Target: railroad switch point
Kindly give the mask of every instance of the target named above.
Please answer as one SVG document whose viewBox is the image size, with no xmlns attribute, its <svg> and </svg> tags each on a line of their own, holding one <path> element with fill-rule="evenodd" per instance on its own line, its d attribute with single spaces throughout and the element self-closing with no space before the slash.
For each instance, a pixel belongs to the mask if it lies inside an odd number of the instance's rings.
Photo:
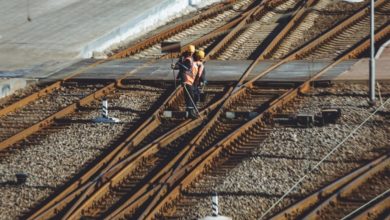
<svg viewBox="0 0 390 220">
<path fill-rule="evenodd" d="M 299 113 L 301 114 L 297 114 L 296 119 L 297 126 L 302 127 L 310 128 L 314 126 L 315 119 L 315 115 L 314 114 L 306 113 Z"/>
<path fill-rule="evenodd" d="M 244 118 L 248 119 L 252 119 L 259 115 L 259 113 L 257 112 L 226 112 L 225 115 L 226 118 L 229 119 Z"/>
<path fill-rule="evenodd" d="M 17 180 L 16 184 L 21 185 L 26 183 L 28 176 L 27 174 L 23 173 L 18 173 L 16 174 L 15 175 Z"/>
</svg>

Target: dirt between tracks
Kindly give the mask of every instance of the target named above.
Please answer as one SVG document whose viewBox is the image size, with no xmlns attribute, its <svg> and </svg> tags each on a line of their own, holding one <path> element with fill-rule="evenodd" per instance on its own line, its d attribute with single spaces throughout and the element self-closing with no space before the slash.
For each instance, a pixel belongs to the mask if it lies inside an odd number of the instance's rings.
<svg viewBox="0 0 390 220">
<path fill-rule="evenodd" d="M 173 215 L 185 219 L 191 219 L 211 215 L 211 192 L 218 192 L 219 196 L 221 214 L 236 219 L 258 219 L 286 192 L 309 170 L 334 148 L 375 110 L 368 105 L 367 93 L 368 89 L 366 85 L 358 84 L 337 84 L 330 88 L 315 88 L 312 93 L 299 97 L 297 101 L 285 110 L 292 112 L 319 112 L 324 105 L 336 106 L 342 108 L 342 118 L 335 124 L 329 124 L 322 127 L 307 128 L 287 127 L 274 127 L 268 138 L 262 143 L 258 143 L 258 147 L 237 166 L 223 174 L 218 178 L 214 175 L 204 176 L 194 188 L 189 190 L 179 202 L 190 204 L 189 207 L 182 207 Z M 386 106 L 368 121 L 332 155 L 328 158 L 282 201 L 270 212 L 273 214 L 292 203 L 315 191 L 319 188 L 346 174 L 352 170 L 365 164 L 390 150 L 390 100 Z M 382 92 L 384 100 L 390 98 L 390 83 L 382 84 Z"/>
</svg>

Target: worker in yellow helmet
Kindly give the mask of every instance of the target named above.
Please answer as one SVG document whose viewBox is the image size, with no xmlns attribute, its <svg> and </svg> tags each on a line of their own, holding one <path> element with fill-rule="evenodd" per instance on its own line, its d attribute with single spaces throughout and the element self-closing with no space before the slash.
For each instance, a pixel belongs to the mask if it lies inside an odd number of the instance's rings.
<svg viewBox="0 0 390 220">
<path fill-rule="evenodd" d="M 184 83 L 184 76 L 183 74 L 187 69 L 192 68 L 193 56 L 195 52 L 196 49 L 194 45 L 189 45 L 184 51 L 179 58 L 179 60 L 175 63 L 177 64 L 172 64 L 172 69 L 179 70 L 179 72 L 176 78 L 178 81 L 179 79 L 181 83 Z"/>
<path fill-rule="evenodd" d="M 193 84 L 194 84 L 197 72 L 198 72 L 197 67 L 194 63 L 193 57 L 195 50 L 195 46 L 191 45 L 189 45 L 183 53 L 176 64 L 173 64 L 172 67 L 174 69 L 178 69 L 179 71 L 177 78 L 178 79 L 179 79 L 184 89 L 184 96 L 186 104 L 186 109 L 188 113 L 191 118 L 196 118 L 196 114 L 195 110 L 196 108 L 194 100 L 194 96 L 193 92 L 194 92 Z"/>
<path fill-rule="evenodd" d="M 197 72 L 193 86 L 194 92 L 194 100 L 196 104 L 199 101 L 204 88 L 207 82 L 206 79 L 206 72 L 204 64 L 205 53 L 203 50 L 199 50 L 194 53 L 194 65 L 196 65 Z"/>
</svg>

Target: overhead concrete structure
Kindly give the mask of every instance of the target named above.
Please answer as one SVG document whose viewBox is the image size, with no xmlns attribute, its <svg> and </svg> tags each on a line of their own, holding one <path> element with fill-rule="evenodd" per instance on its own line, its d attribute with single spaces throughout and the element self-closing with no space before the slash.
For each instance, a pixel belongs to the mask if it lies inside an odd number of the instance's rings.
<svg viewBox="0 0 390 220">
<path fill-rule="evenodd" d="M 88 1 L 76 0 L 16 0 L 12 1 L 0 1 L 0 77 L 18 77 L 22 75 L 29 77 L 43 77 L 72 63 L 78 59 L 91 57 L 94 51 L 101 51 L 112 45 L 130 37 L 134 38 L 164 24 L 174 18 L 194 10 L 198 7 L 202 7 L 219 0 L 196 1 L 192 0 L 148 0 L 138 1 L 116 0 L 111 1 L 101 0 Z"/>
<path fill-rule="evenodd" d="M 82 74 L 74 78 L 99 79 L 113 79 L 118 78 L 129 72 L 128 78 L 132 79 L 151 80 L 172 80 L 172 73 L 170 68 L 171 60 L 158 60 L 144 68 L 140 68 L 145 63 L 149 62 L 149 60 L 141 60 L 124 59 L 111 61 L 87 70 Z M 265 76 L 261 78 L 261 81 L 303 81 L 308 79 L 331 62 L 326 60 L 311 61 L 303 60 L 298 60 L 289 62 L 280 66 Z M 251 60 L 234 60 L 226 61 L 212 60 L 205 63 L 206 73 L 208 81 L 229 81 L 238 80 L 250 64 Z M 364 80 L 368 79 L 368 71 L 367 67 L 355 70 L 355 66 L 367 61 L 361 60 L 350 60 L 342 62 L 334 67 L 318 79 L 321 80 Z M 248 78 L 249 80 L 265 70 L 269 67 L 277 62 L 276 60 L 268 60 L 258 63 Z M 390 80 L 390 75 L 387 70 L 388 64 L 380 59 L 378 62 L 378 80 Z M 52 80 L 59 79 L 65 76 L 60 73 L 66 73 L 71 71 L 75 68 L 70 67 L 69 70 L 65 70 L 53 76 Z"/>
</svg>

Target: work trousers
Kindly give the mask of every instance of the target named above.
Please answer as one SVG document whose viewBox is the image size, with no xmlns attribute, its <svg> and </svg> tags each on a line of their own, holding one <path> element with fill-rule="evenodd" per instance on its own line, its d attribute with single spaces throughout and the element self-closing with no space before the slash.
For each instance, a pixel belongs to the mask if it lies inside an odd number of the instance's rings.
<svg viewBox="0 0 390 220">
<path fill-rule="evenodd" d="M 186 84 L 184 84 L 184 95 L 186 107 L 187 111 L 191 111 L 194 110 L 194 106 L 192 100 L 191 102 L 191 98 L 194 102 L 194 93 L 193 86 Z"/>
<path fill-rule="evenodd" d="M 193 86 L 193 95 L 195 104 L 197 105 L 200 100 L 201 92 L 199 87 L 197 86 Z"/>
</svg>

